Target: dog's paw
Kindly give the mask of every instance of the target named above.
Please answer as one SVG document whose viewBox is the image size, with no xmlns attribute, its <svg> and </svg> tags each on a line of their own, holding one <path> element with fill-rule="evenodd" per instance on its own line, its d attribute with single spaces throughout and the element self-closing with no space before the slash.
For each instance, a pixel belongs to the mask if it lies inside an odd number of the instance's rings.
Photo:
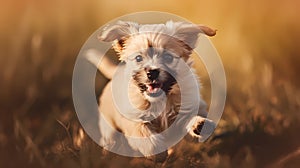
<svg viewBox="0 0 300 168">
<path fill-rule="evenodd" d="M 193 122 L 193 126 L 192 124 L 190 131 L 189 129 L 189 134 L 194 138 L 195 138 L 200 142 L 201 142 L 207 139 L 211 134 L 214 130 L 216 126 L 214 122 L 211 120 L 198 116 L 195 116 L 191 122 Z"/>
</svg>

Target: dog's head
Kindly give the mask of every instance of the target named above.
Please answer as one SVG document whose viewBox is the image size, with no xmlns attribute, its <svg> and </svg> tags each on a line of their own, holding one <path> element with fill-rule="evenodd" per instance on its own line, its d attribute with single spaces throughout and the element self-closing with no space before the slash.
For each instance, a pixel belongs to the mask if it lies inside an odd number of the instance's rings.
<svg viewBox="0 0 300 168">
<path fill-rule="evenodd" d="M 196 45 L 197 40 L 200 33 L 210 36 L 215 36 L 216 31 L 208 27 L 184 22 L 176 22 L 170 21 L 165 24 L 160 24 L 142 25 L 132 22 L 119 21 L 114 25 L 106 27 L 99 36 L 99 40 L 107 42 L 113 42 L 113 49 L 119 54 L 120 60 L 126 63 L 126 71 L 130 76 L 134 83 L 147 100 L 151 102 L 159 100 L 159 98 L 163 93 L 168 94 L 176 82 L 175 77 L 180 71 L 177 65 L 180 60 L 187 61 Z"/>
</svg>

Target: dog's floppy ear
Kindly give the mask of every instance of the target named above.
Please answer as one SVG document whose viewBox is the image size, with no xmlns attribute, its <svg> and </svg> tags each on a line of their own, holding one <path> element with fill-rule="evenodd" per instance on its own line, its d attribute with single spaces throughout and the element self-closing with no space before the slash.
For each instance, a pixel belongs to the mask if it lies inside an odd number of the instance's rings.
<svg viewBox="0 0 300 168">
<path fill-rule="evenodd" d="M 209 36 L 213 36 L 216 34 L 216 30 L 214 30 L 206 26 L 202 25 L 197 25 L 189 23 L 183 22 L 175 22 L 169 21 L 171 22 L 167 22 L 167 26 L 173 28 L 171 27 L 175 28 L 175 31 L 173 35 L 176 38 L 185 43 L 190 50 L 195 48 L 196 43 L 198 39 L 198 35 L 201 33 L 206 35 Z"/>
<path fill-rule="evenodd" d="M 198 27 L 201 31 L 201 33 L 203 33 L 208 36 L 215 36 L 216 35 L 216 31 L 218 30 L 214 29 L 213 29 L 204 25 L 198 25 Z"/>
<path fill-rule="evenodd" d="M 113 42 L 114 49 L 118 52 L 121 52 L 124 47 L 125 42 L 129 35 L 130 36 L 132 34 L 137 33 L 139 29 L 139 24 L 133 22 L 119 21 L 115 24 L 110 26 L 105 27 L 98 36 L 98 38 L 100 41 L 109 42 Z"/>
</svg>

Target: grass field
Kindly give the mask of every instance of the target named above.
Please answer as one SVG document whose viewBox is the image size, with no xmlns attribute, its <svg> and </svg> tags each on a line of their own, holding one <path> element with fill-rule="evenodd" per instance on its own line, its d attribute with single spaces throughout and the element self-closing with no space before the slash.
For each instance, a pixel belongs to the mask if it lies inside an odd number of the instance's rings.
<svg viewBox="0 0 300 168">
<path fill-rule="evenodd" d="M 123 1 L 119 0 L 79 1 L 64 0 L 44 1 L 30 0 L 18 1 L 14 0 L 8 1 L 0 0 L 0 68 L 0 167 L 160 167 L 300 167 L 300 86 L 300 80 L 299 76 L 300 68 L 300 53 L 299 44 L 300 34 L 299 11 L 300 1 L 296 0 L 278 1 L 261 1 L 257 0 L 249 1 L 230 0 L 225 2 L 216 0 L 203 2 L 192 0 L 177 2 L 172 0 L 160 1 Z M 164 165 L 142 158 L 128 158 L 109 153 L 104 155 L 102 149 L 87 136 L 79 123 L 73 106 L 71 88 L 73 67 L 78 53 L 85 40 L 98 28 L 103 24 L 116 17 L 124 14 L 145 10 L 157 10 L 174 13 L 190 20 L 195 23 L 202 23 L 218 29 L 217 35 L 211 39 L 220 54 L 225 68 L 227 79 L 227 97 L 225 109 L 221 120 L 214 134 L 206 142 L 201 144 L 183 141 L 176 145 L 174 153 Z M 202 79 L 204 84 L 203 95 L 208 101 L 210 93 L 208 79 L 206 75 Z"/>
</svg>

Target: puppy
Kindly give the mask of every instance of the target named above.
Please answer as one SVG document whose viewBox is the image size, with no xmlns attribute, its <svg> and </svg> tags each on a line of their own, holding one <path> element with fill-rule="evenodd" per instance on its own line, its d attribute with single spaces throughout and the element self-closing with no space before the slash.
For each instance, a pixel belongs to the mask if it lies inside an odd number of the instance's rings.
<svg viewBox="0 0 300 168">
<path fill-rule="evenodd" d="M 206 118 L 207 115 L 205 102 L 201 99 L 191 99 L 187 101 L 188 107 L 184 113 L 179 113 L 182 106 L 182 99 L 183 95 L 191 95 L 196 91 L 191 89 L 193 84 L 188 81 L 195 76 L 192 70 L 192 62 L 190 55 L 195 47 L 199 35 L 215 36 L 216 31 L 208 27 L 184 22 L 177 22 L 169 21 L 164 24 L 146 24 L 144 25 L 132 22 L 119 21 L 115 24 L 107 27 L 103 29 L 99 36 L 99 40 L 103 42 L 112 42 L 112 46 L 118 55 L 123 65 L 117 67 L 108 58 L 104 57 L 101 64 L 98 64 L 100 54 L 95 50 L 89 50 L 87 53 L 88 60 L 94 64 L 107 78 L 112 79 L 105 87 L 99 100 L 99 113 L 100 111 L 99 127 L 101 135 L 100 144 L 104 145 L 106 149 L 114 149 L 123 148 L 127 150 L 130 148 L 131 152 L 137 152 L 137 156 L 149 156 L 153 154 L 157 154 L 158 149 L 164 149 L 168 148 L 168 142 L 173 136 L 169 134 L 164 136 L 152 136 L 163 132 L 175 123 L 176 129 L 171 134 L 176 134 L 175 131 L 182 132 L 187 131 L 193 138 L 202 139 L 200 133 L 205 120 L 214 130 L 214 123 Z M 122 144 L 115 143 L 117 142 L 116 132 L 122 133 Z M 127 137 L 151 137 L 142 141 L 137 141 L 136 139 Z M 190 117 L 193 109 L 196 109 L 197 116 Z M 161 156 L 166 157 L 168 152 L 162 152 Z M 109 129 L 110 126 L 115 129 Z"/>
</svg>

